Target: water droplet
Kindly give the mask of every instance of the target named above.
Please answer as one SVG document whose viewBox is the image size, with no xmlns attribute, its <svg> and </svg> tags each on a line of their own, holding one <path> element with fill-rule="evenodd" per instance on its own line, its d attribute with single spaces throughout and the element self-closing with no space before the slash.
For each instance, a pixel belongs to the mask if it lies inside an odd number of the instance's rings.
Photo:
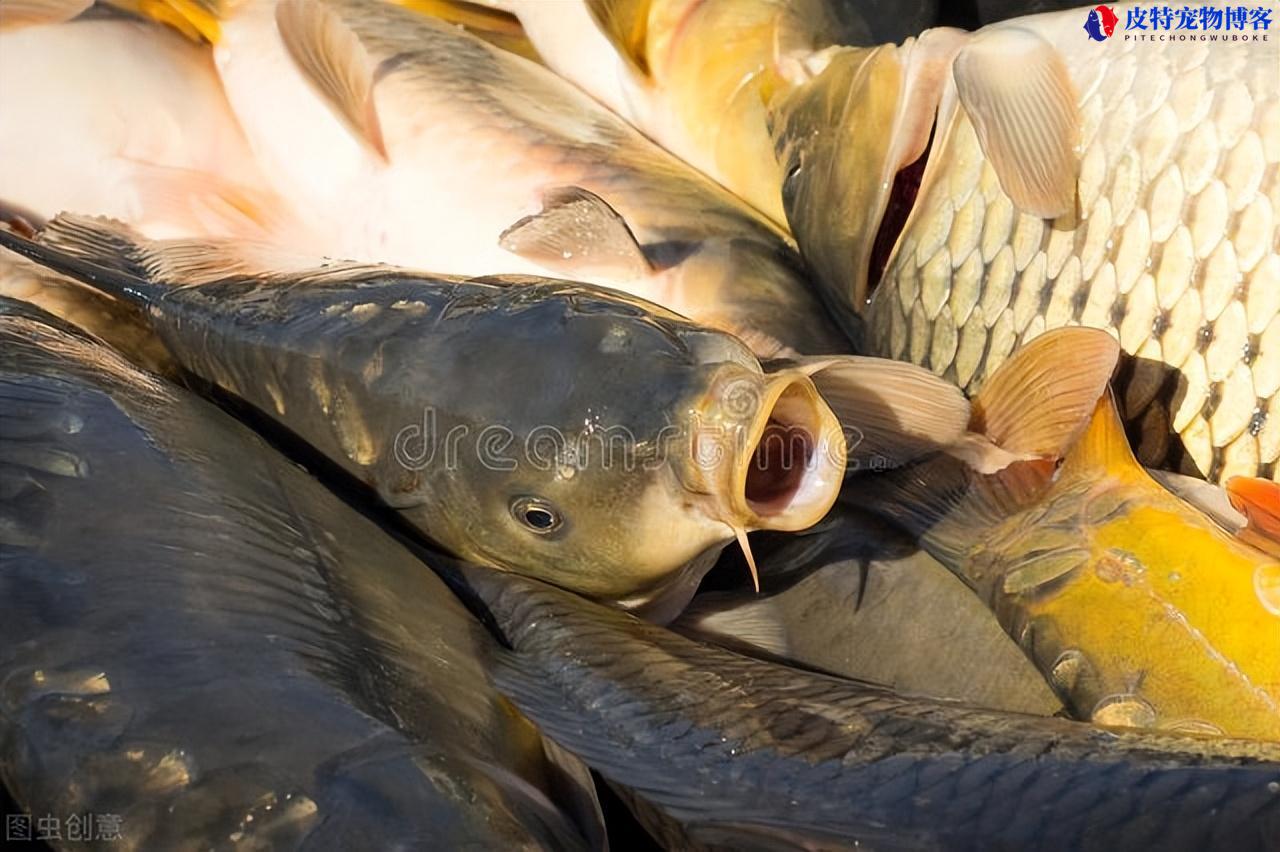
<svg viewBox="0 0 1280 852">
<path fill-rule="evenodd" d="M 1272 793 L 1280 793 L 1280 782 L 1269 782 L 1267 786 L 1268 791 Z"/>
<path fill-rule="evenodd" d="M 1131 693 L 1108 696 L 1099 701 L 1089 716 L 1094 724 L 1122 727 L 1151 727 L 1156 722 L 1156 713 L 1152 705 L 1137 695 Z"/>
<path fill-rule="evenodd" d="M 1181 574 L 1175 571 L 1168 574 L 1168 581 L 1175 583 L 1181 581 Z"/>
<path fill-rule="evenodd" d="M 1273 615 L 1280 616 L 1280 565 L 1271 564 L 1259 566 L 1255 571 L 1254 584 L 1256 593 L 1264 608 Z"/>
</svg>

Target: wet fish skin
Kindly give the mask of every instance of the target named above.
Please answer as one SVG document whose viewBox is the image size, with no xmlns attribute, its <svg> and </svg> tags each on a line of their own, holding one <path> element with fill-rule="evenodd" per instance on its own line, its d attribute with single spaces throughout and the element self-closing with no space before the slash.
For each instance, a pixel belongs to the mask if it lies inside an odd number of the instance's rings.
<svg viewBox="0 0 1280 852">
<path fill-rule="evenodd" d="M 899 697 L 888 690 L 748 659 L 689 639 L 525 578 L 464 569 L 466 584 L 493 617 L 514 654 L 496 677 L 501 689 L 551 737 L 577 753 L 608 780 L 630 789 L 680 823 L 693 841 L 749 848 L 846 848 L 858 843 L 876 848 L 945 849 L 1272 849 L 1280 826 L 1280 748 L 1273 744 L 1100 729 L 1077 723 L 983 710 L 959 704 Z"/>
<path fill-rule="evenodd" d="M 119 302 L 8 251 L 0 250 L 0 297 L 24 300 L 97 336 L 128 357 L 131 362 L 159 374 L 172 375 L 175 368 L 172 359 L 141 316 L 135 311 Z"/>
<path fill-rule="evenodd" d="M 1114 367 L 1119 347 L 1104 331 L 1077 327 L 1052 330 L 1016 352 L 973 402 L 990 429 L 1014 447 L 1023 431 L 1044 436 L 1061 429 L 1057 450 L 1046 436 L 1044 453 L 983 476 L 939 458 L 886 475 L 864 492 L 865 504 L 895 522 L 974 590 L 1055 688 L 1076 717 L 1104 724 L 1213 733 L 1280 741 L 1280 615 L 1267 593 L 1264 577 L 1280 569 L 1276 559 L 1152 479 L 1133 457 L 1106 380 Z M 1044 418 L 1050 429 L 1024 426 L 1074 390 L 1078 378 L 1094 371 L 1105 381 L 1084 381 L 1079 415 Z M 1098 357 L 1096 367 L 1071 370 Z"/>
<path fill-rule="evenodd" d="M 727 191 L 665 151 L 546 68 L 492 46 L 451 25 L 381 1 L 346 0 L 309 4 L 285 2 L 247 4 L 224 19 L 215 53 L 228 98 L 275 188 L 309 224 L 312 242 L 290 242 L 300 250 L 463 275 L 510 273 L 553 275 L 622 289 L 704 323 L 738 332 L 765 357 L 786 349 L 811 354 L 849 351 L 849 338 L 818 301 L 784 232 Z M 368 71 L 367 111 L 361 107 L 343 121 L 317 92 L 325 88 L 294 59 L 298 52 L 324 53 L 323 61 Z M 567 189 L 587 191 L 609 208 L 585 226 L 580 219 L 522 246 L 509 234 L 514 225 L 551 221 L 540 211 Z M 306 35 L 325 27 L 342 34 L 347 53 Z"/>
<path fill-rule="evenodd" d="M 579 0 L 549 4 L 534 0 L 497 0 L 517 16 L 549 65 L 673 152 L 737 194 L 780 225 L 787 223 L 780 193 L 784 173 L 773 154 L 766 106 L 777 94 L 807 77 L 803 65 L 811 54 L 833 45 L 862 45 L 899 41 L 935 23 L 938 4 L 933 0 L 906 3 L 877 0 L 641 0 L 634 2 Z"/>
<path fill-rule="evenodd" d="M 981 31 L 982 35 L 1017 30 L 1042 37 L 1068 68 L 1079 106 L 1077 210 L 1049 221 L 1020 209 L 1005 191 L 965 109 L 941 113 L 918 197 L 864 313 L 870 354 L 911 360 L 976 392 L 1011 352 L 1047 329 L 1078 323 L 1110 330 L 1133 358 L 1118 386 L 1123 413 L 1142 462 L 1220 481 L 1234 474 L 1275 476 L 1280 443 L 1280 261 L 1275 248 L 1280 219 L 1280 91 L 1275 44 L 1127 42 L 1120 33 L 1100 45 L 1082 36 L 1080 10 L 1013 20 Z M 879 173 L 883 155 L 861 155 L 848 145 L 841 154 L 856 173 Z M 835 286 L 862 296 L 863 267 L 841 276 Z M 795 217 L 809 215 L 798 207 L 789 213 L 803 253 L 814 259 Z M 943 99 L 956 97 L 953 73 L 944 74 Z M 830 186 L 834 199 L 849 199 L 847 188 Z M 830 173 L 815 168 L 816 180 L 830 182 Z M 910 48 L 918 55 L 929 33 Z M 874 234 L 878 218 L 860 232 Z"/>
<path fill-rule="evenodd" d="M 985 605 L 941 564 L 902 533 L 844 500 L 817 527 L 785 536 L 760 533 L 753 547 L 761 572 L 761 593 L 748 589 L 699 593 L 671 627 L 678 632 L 750 654 L 764 651 L 771 658 L 839 676 L 879 683 L 905 694 L 950 699 L 988 708 L 1047 716 L 1058 714 L 1063 705 L 1036 669 L 992 617 Z M 740 572 L 718 572 L 717 576 L 740 576 Z"/>
<path fill-rule="evenodd" d="M 549 798 L 555 773 L 538 737 L 489 685 L 484 661 L 493 641 L 420 560 L 219 409 L 130 366 L 108 348 L 28 304 L 0 300 L 0 770 L 17 801 L 31 814 L 118 814 L 122 839 L 103 846 L 127 849 L 207 847 L 211 842 L 308 849 L 440 842 L 521 848 L 588 848 L 583 832 Z"/>
<path fill-rule="evenodd" d="M 528 572 L 585 593 L 638 606 L 682 605 L 715 555 L 742 528 L 796 529 L 815 523 L 836 498 L 844 468 L 841 426 L 805 375 L 791 369 L 766 375 L 742 341 L 637 300 L 587 285 L 517 275 L 467 279 L 357 264 L 329 264 L 232 243 L 147 243 L 117 224 L 60 216 L 42 236 L 61 248 L 0 234 L 0 242 L 142 308 L 174 359 L 183 369 L 248 403 L 365 484 L 427 538 L 460 556 L 508 570 Z M 782 506 L 752 505 L 746 474 L 770 417 L 811 435 L 814 463 L 797 474 L 794 498 Z"/>
</svg>

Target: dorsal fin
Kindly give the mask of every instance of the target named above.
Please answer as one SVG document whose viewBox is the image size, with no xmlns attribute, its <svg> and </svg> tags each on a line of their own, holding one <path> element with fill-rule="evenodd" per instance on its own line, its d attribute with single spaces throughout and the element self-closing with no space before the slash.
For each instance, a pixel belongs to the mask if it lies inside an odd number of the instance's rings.
<svg viewBox="0 0 1280 852">
<path fill-rule="evenodd" d="M 373 95 L 375 65 L 358 36 L 335 11 L 323 3 L 300 0 L 283 0 L 276 6 L 276 22 L 284 45 L 298 68 L 351 131 L 385 162 L 388 157 Z"/>
</svg>

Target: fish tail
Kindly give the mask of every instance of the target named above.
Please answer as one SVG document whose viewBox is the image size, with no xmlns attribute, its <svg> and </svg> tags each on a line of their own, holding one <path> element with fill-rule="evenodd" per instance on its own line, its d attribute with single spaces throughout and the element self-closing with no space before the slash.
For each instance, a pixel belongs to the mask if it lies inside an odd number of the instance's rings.
<svg viewBox="0 0 1280 852">
<path fill-rule="evenodd" d="M 147 305 L 157 300 L 163 288 L 152 280 L 145 266 L 145 251 L 141 240 L 124 226 L 114 221 L 60 213 L 32 240 L 6 229 L 0 229 L 0 245 L 45 267 L 72 278 L 114 298 L 137 305 Z"/>
<path fill-rule="evenodd" d="M 988 382 L 974 401 L 970 430 L 1007 455 L 1008 462 L 993 470 L 985 469 L 954 448 L 908 468 L 866 478 L 865 505 L 922 540 L 935 557 L 953 566 L 987 532 L 1037 499 L 1052 481 L 1060 459 L 1069 462 L 1082 454 L 1080 446 L 1095 430 L 1089 428 L 1101 404 L 1110 404 L 1108 382 L 1117 362 L 1119 350 L 1114 339 L 1104 332 L 1083 328 L 1066 328 L 1049 332 L 1018 351 Z M 1092 443 L 1083 452 L 1093 458 Z"/>
</svg>

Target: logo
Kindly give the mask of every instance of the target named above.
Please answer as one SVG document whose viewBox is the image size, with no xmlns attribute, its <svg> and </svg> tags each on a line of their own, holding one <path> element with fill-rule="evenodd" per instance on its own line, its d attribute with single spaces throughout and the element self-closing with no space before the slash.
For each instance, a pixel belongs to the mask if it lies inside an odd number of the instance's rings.
<svg viewBox="0 0 1280 852">
<path fill-rule="evenodd" d="M 1099 42 L 1104 41 L 1112 36 L 1119 19 L 1112 9 L 1106 5 L 1099 5 L 1089 11 L 1083 28 L 1090 39 Z"/>
</svg>

